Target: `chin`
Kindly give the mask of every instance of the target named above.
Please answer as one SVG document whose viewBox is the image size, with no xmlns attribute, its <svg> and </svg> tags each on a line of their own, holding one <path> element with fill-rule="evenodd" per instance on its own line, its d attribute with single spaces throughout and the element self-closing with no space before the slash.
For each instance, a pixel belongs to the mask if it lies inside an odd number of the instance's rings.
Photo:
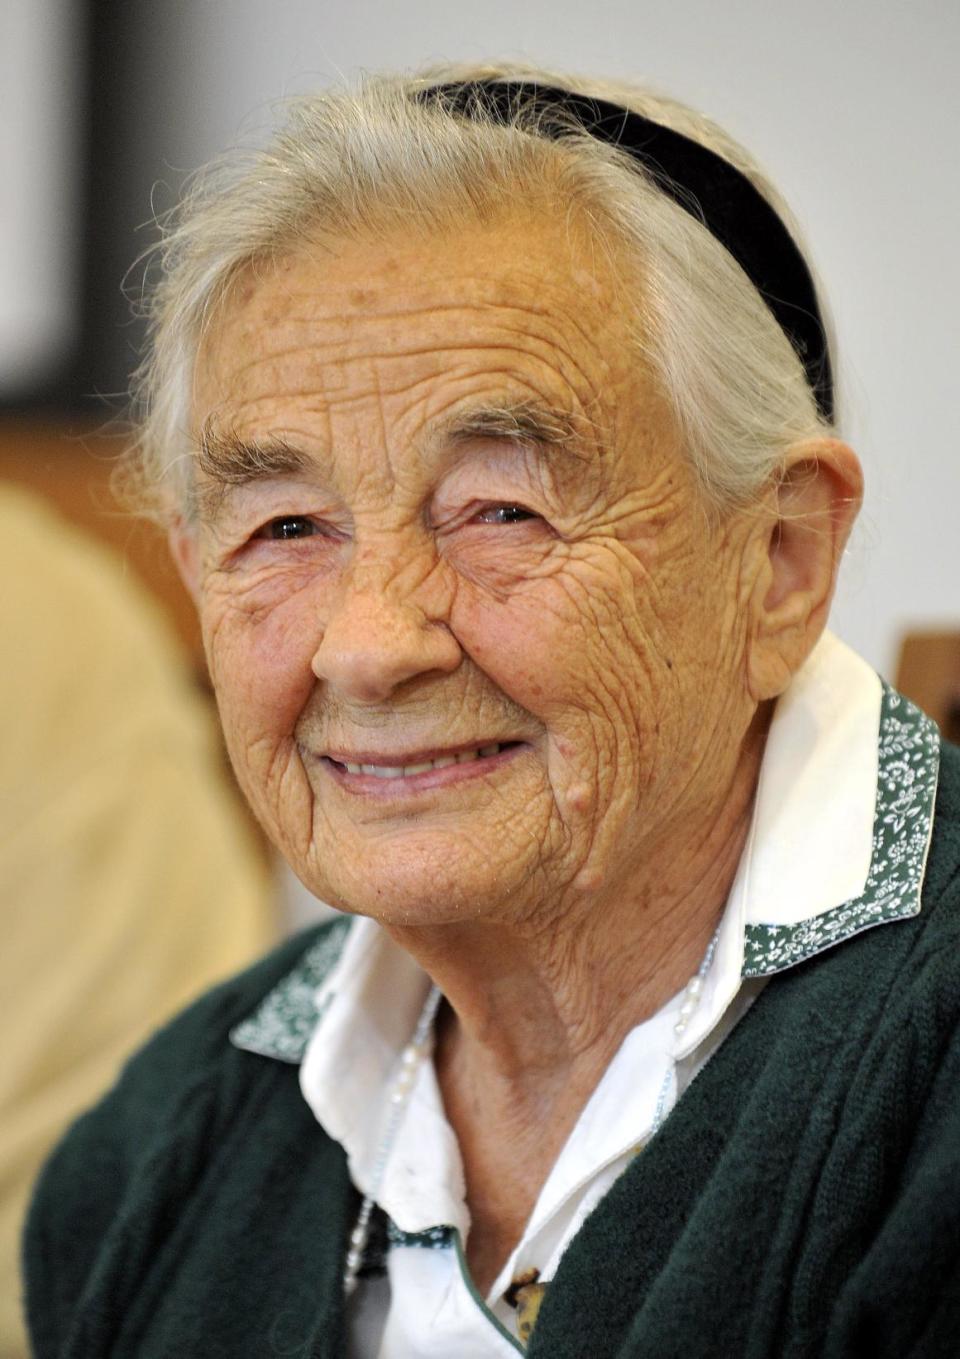
<svg viewBox="0 0 960 1359">
<path fill-rule="evenodd" d="M 498 872 L 489 852 L 481 854 L 477 845 L 464 844 L 463 837 L 423 836 L 408 837 L 402 846 L 371 847 L 366 853 L 348 854 L 342 850 L 327 872 L 305 875 L 311 891 L 344 912 L 372 917 L 384 925 L 400 927 L 431 926 L 501 918 L 505 903 L 515 899 L 518 886 L 516 870 Z"/>
</svg>

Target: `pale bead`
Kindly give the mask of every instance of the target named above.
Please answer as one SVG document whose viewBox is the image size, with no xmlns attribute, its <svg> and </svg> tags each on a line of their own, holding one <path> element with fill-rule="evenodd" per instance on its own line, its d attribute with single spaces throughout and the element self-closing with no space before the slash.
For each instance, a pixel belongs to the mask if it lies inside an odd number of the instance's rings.
<svg viewBox="0 0 960 1359">
<path fill-rule="evenodd" d="M 681 1019 L 675 1024 L 673 1029 L 674 1033 L 677 1037 L 682 1037 L 686 1030 L 687 1026 L 687 1022 Z"/>
<path fill-rule="evenodd" d="M 353 1230 L 350 1236 L 350 1245 L 360 1250 L 365 1245 L 367 1233 L 365 1226 L 358 1224 Z"/>
<path fill-rule="evenodd" d="M 700 997 L 703 987 L 703 979 L 699 976 L 695 976 L 690 982 L 687 988 L 687 995 L 691 997 Z"/>
<path fill-rule="evenodd" d="M 412 1067 L 403 1067 L 396 1077 L 393 1090 L 405 1093 L 411 1088 L 418 1068 Z"/>
<path fill-rule="evenodd" d="M 698 1008 L 698 1000 L 692 997 L 684 1002 L 679 1011 L 680 1020 L 689 1021 Z"/>
</svg>

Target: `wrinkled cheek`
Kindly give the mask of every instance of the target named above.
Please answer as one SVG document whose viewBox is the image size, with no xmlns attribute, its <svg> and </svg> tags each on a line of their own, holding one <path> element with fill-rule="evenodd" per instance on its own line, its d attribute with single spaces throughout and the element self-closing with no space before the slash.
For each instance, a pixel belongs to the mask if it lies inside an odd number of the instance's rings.
<svg viewBox="0 0 960 1359">
<path fill-rule="evenodd" d="M 676 738 L 670 689 L 672 677 L 657 656 L 648 654 L 644 636 L 632 637 L 623 628 L 610 626 L 602 630 L 587 628 L 569 643 L 577 645 L 580 665 L 568 672 L 575 680 L 564 693 L 550 724 L 553 733 L 551 782 L 560 790 L 585 840 L 585 863 L 613 853 L 621 836 L 632 831 L 638 812 L 649 814 Z"/>
<path fill-rule="evenodd" d="M 292 766 L 300 762 L 295 743 L 296 724 L 316 682 L 310 669 L 310 648 L 291 645 L 291 636 L 280 636 L 277 629 L 265 626 L 251 627 L 246 621 L 228 618 L 219 619 L 205 631 L 208 660 L 228 750 L 242 788 L 261 818 L 274 820 L 285 783 L 289 783 Z"/>
<path fill-rule="evenodd" d="M 451 616 L 450 625 L 460 644 L 475 664 L 503 694 L 528 712 L 541 718 L 569 662 L 568 647 L 564 644 L 572 629 L 578 629 L 578 618 L 564 605 L 569 602 L 556 591 L 521 590 L 506 600 L 494 597 L 468 584 L 461 584 Z"/>
<path fill-rule="evenodd" d="M 636 743 L 624 729 L 625 698 L 619 677 L 624 658 L 607 631 L 598 628 L 594 609 L 577 597 L 569 582 L 551 581 L 544 589 L 515 594 L 507 603 L 474 598 L 455 621 L 458 639 L 482 671 L 513 701 L 537 719 L 546 736 L 544 752 L 546 773 L 557 819 L 556 831 L 565 848 L 563 853 L 581 865 L 589 856 L 598 828 L 617 799 L 617 775 L 634 768 Z M 462 606 L 471 597 L 463 589 L 457 599 Z"/>
</svg>

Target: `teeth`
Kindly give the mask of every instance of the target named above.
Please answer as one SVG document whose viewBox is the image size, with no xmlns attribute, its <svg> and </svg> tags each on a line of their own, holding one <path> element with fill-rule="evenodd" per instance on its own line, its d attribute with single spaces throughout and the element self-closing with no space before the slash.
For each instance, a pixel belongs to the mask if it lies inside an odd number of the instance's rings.
<svg viewBox="0 0 960 1359">
<path fill-rule="evenodd" d="M 451 755 L 442 756 L 432 760 L 401 766 L 384 766 L 346 762 L 345 767 L 349 774 L 363 774 L 384 779 L 395 779 L 403 777 L 410 777 L 433 770 L 474 761 L 480 757 L 490 757 L 500 753 L 501 745 L 497 743 Z"/>
</svg>

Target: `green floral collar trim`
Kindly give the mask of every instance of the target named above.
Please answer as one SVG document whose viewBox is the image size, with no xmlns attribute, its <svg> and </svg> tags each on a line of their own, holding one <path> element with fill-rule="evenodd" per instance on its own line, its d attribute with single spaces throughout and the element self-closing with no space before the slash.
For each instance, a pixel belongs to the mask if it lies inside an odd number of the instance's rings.
<svg viewBox="0 0 960 1359">
<path fill-rule="evenodd" d="M 905 698 L 884 684 L 880 718 L 878 776 L 871 863 L 862 894 L 797 924 L 787 925 L 746 924 L 742 976 L 759 977 L 781 972 L 867 929 L 917 914 L 931 833 L 939 766 L 940 741 L 937 726 Z M 353 920 L 343 916 L 323 926 L 294 969 L 270 992 L 255 1012 L 232 1031 L 231 1041 L 240 1048 L 298 1065 L 331 997 L 318 1008 L 318 993 L 340 958 Z"/>
<path fill-rule="evenodd" d="M 940 737 L 935 723 L 895 690 L 884 683 L 879 726 L 878 774 L 871 861 L 862 894 L 799 923 L 788 925 L 749 924 L 745 925 L 743 977 L 769 976 L 799 963 L 871 927 L 916 915 L 920 909 L 920 897 L 932 829 L 940 756 Z"/>
</svg>

